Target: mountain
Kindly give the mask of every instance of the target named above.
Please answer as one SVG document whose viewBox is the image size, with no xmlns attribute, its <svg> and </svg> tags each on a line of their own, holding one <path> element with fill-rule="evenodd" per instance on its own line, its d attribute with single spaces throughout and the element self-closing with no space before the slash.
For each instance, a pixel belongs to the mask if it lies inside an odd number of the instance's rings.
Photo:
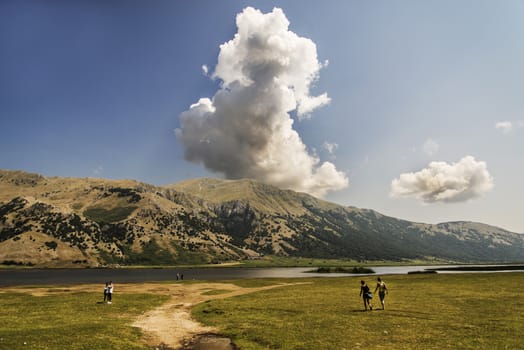
<svg viewBox="0 0 524 350">
<path fill-rule="evenodd" d="M 434 225 L 410 222 L 382 215 L 376 211 L 342 206 L 321 200 L 306 194 L 281 189 L 251 180 L 194 179 L 168 186 L 155 186 L 131 180 L 108 180 L 102 179 L 49 177 L 18 171 L 0 170 L 0 263 L 56 267 L 98 266 L 112 264 L 191 264 L 227 261 L 271 255 L 368 260 L 437 259 L 459 262 L 495 262 L 524 261 L 524 236 L 484 224 L 468 222 L 451 222 Z"/>
</svg>

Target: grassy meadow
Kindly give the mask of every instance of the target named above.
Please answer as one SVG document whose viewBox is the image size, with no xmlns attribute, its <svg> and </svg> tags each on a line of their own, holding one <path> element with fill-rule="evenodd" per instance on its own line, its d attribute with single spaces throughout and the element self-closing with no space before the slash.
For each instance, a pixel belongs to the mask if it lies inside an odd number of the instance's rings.
<svg viewBox="0 0 524 350">
<path fill-rule="evenodd" d="M 449 261 L 435 259 L 431 260 L 407 260 L 403 261 L 371 260 L 361 261 L 345 259 L 326 259 L 316 258 L 288 257 L 267 255 L 260 259 L 244 260 L 238 262 L 237 266 L 252 267 L 310 267 L 314 268 L 323 267 L 343 267 L 352 268 L 358 266 L 389 266 L 412 265 L 441 265 L 449 264 Z"/>
<path fill-rule="evenodd" d="M 101 303 L 101 293 L 76 292 L 66 293 L 63 288 L 53 288 L 49 287 L 50 295 L 42 296 L 35 296 L 25 293 L 0 293 L 0 349 L 8 349 L 12 350 L 21 349 L 83 349 L 87 350 L 130 349 L 150 349 L 141 340 L 141 335 L 138 329 L 129 326 L 142 312 L 157 306 L 164 302 L 168 297 L 148 294 L 118 294 L 116 302 L 110 305 Z"/>
<path fill-rule="evenodd" d="M 287 283 L 291 285 L 225 299 L 217 299 L 198 304 L 193 310 L 194 317 L 202 323 L 219 327 L 221 335 L 229 337 L 243 350 L 266 349 L 409 349 L 524 349 L 522 338 L 524 327 L 524 301 L 523 296 L 524 272 L 510 273 L 468 274 L 432 274 L 383 276 L 391 292 L 386 298 L 386 310 L 364 311 L 359 292 L 360 277 L 289 279 L 255 279 L 228 281 L 244 288 Z M 117 294 L 117 300 L 112 305 L 100 304 L 101 293 L 81 292 L 65 287 L 49 287 L 45 296 L 36 296 L 11 289 L 0 291 L 0 349 L 151 349 L 144 341 L 143 334 L 131 325 L 144 311 L 152 309 L 167 301 L 168 295 L 124 293 Z M 209 297 L 218 296 L 229 291 L 218 287 L 205 292 Z M 180 286 L 189 287 L 199 281 L 184 281 Z M 374 284 L 375 277 L 364 277 L 370 286 Z M 380 305 L 376 295 L 372 302 L 375 309 Z"/>
<path fill-rule="evenodd" d="M 279 288 L 229 299 L 208 301 L 194 308 L 194 316 L 203 323 L 220 327 L 222 334 L 231 338 L 242 350 L 259 349 L 465 349 L 524 349 L 524 302 L 522 288 L 524 284 L 524 273 L 494 274 L 398 275 L 385 277 L 390 293 L 386 298 L 386 310 L 363 311 L 362 301 L 359 297 L 359 278 L 322 278 L 303 280 L 311 283 Z M 379 306 L 378 295 L 372 301 L 374 308 Z M 375 283 L 374 278 L 366 277 L 368 284 Z"/>
</svg>

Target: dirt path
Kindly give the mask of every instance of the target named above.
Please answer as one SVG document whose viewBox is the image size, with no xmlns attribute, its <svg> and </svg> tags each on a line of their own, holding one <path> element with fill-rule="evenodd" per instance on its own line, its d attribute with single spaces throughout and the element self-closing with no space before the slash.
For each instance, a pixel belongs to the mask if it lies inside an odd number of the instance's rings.
<svg viewBox="0 0 524 350">
<path fill-rule="evenodd" d="M 191 310 L 196 304 L 210 300 L 221 299 L 295 284 L 279 284 L 256 288 L 243 288 L 233 284 L 219 283 L 198 283 L 192 284 L 175 283 L 171 284 L 123 284 L 114 286 L 116 295 L 122 293 L 147 293 L 167 295 L 172 296 L 167 302 L 158 307 L 143 314 L 132 325 L 141 328 L 145 335 L 145 339 L 148 344 L 177 349 L 183 347 L 192 338 L 198 335 L 218 332 L 218 330 L 211 327 L 206 327 L 192 319 Z M 37 296 L 68 292 L 86 291 L 87 292 L 100 291 L 101 285 L 80 285 L 74 286 L 51 288 L 1 288 L 1 292 L 10 291 L 24 292 Z M 230 349 L 231 347 L 224 346 L 219 349 Z M 217 294 L 207 293 L 213 291 Z M 201 347 L 204 349 L 213 347 Z"/>
<path fill-rule="evenodd" d="M 204 284 L 180 285 L 179 286 L 170 300 L 159 307 L 146 313 L 134 323 L 134 326 L 141 328 L 148 337 L 148 343 L 158 344 L 162 343 L 175 348 L 183 345 L 183 341 L 191 338 L 199 334 L 210 333 L 216 333 L 218 330 L 211 327 L 205 327 L 191 318 L 191 308 L 196 304 L 210 300 L 227 298 L 263 290 L 279 287 L 284 285 L 275 285 L 258 288 L 243 288 L 232 284 L 210 283 Z M 214 295 L 206 295 L 205 293 L 213 290 L 218 290 L 222 293 Z"/>
</svg>

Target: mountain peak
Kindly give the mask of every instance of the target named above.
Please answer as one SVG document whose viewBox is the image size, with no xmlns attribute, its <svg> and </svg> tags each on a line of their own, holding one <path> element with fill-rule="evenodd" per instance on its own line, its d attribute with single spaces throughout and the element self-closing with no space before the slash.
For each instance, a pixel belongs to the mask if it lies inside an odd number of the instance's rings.
<svg viewBox="0 0 524 350">
<path fill-rule="evenodd" d="M 180 182 L 168 187 L 179 191 L 188 193 L 209 202 L 216 203 L 235 201 L 241 201 L 248 202 L 250 206 L 263 212 L 284 214 L 291 213 L 296 215 L 304 213 L 304 209 L 303 202 L 326 203 L 307 194 L 295 192 L 291 190 L 283 190 L 277 187 L 259 182 L 251 179 L 225 180 L 210 178 L 198 178 Z"/>
</svg>

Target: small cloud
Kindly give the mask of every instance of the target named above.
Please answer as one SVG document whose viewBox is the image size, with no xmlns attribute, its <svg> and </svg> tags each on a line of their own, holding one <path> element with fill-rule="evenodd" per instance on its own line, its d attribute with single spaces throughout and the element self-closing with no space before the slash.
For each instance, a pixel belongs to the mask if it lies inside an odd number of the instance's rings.
<svg viewBox="0 0 524 350">
<path fill-rule="evenodd" d="M 456 163 L 449 164 L 445 162 L 431 162 L 429 166 L 417 172 L 405 173 L 401 174 L 398 179 L 394 179 L 391 184 L 391 195 L 394 197 L 413 197 L 425 203 L 444 202 L 463 202 L 480 196 L 489 191 L 493 186 L 493 179 L 489 173 L 485 162 L 481 161 L 476 161 L 474 157 L 470 156 L 466 156 Z"/>
<path fill-rule="evenodd" d="M 432 156 L 439 152 L 439 144 L 435 141 L 432 139 L 430 138 L 426 140 L 423 146 L 423 150 L 428 156 Z"/>
<path fill-rule="evenodd" d="M 330 143 L 326 141 L 326 142 L 323 143 L 322 147 L 332 156 L 334 156 L 334 153 L 337 148 L 338 148 L 338 144 L 334 143 Z"/>
<path fill-rule="evenodd" d="M 204 75 L 207 76 L 209 72 L 209 69 L 207 65 L 203 64 L 201 68 Z"/>
<path fill-rule="evenodd" d="M 93 174 L 96 176 L 100 176 L 102 174 L 104 169 L 103 166 L 99 166 L 93 170 Z"/>
<path fill-rule="evenodd" d="M 495 124 L 495 128 L 498 129 L 502 130 L 503 133 L 508 133 L 512 131 L 513 127 L 513 123 L 509 121 L 500 121 L 502 122 L 498 122 Z"/>
</svg>

